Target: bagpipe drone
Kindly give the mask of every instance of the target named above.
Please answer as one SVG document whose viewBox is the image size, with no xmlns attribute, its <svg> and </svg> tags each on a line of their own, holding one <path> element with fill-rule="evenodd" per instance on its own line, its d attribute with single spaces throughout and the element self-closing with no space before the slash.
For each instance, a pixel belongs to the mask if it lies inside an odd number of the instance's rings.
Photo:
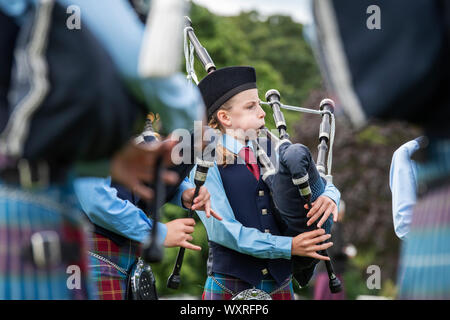
<svg viewBox="0 0 450 320">
<path fill-rule="evenodd" d="M 262 177 L 271 191 L 272 197 L 280 215 L 281 224 L 285 226 L 284 234 L 288 236 L 295 236 L 301 233 L 315 229 L 316 225 L 306 226 L 307 211 L 304 207 L 305 203 L 311 209 L 311 202 L 323 193 L 327 181 L 331 181 L 332 148 L 334 137 L 334 102 L 329 99 L 323 100 L 320 105 L 320 110 L 316 110 L 284 105 L 280 102 L 280 93 L 276 90 L 269 90 L 266 94 L 267 103 L 272 109 L 276 125 L 279 132 L 279 138 L 272 134 L 265 128 L 261 130 L 260 135 L 256 142 L 257 146 L 257 157 L 262 169 Z M 322 119 L 319 136 L 318 158 L 316 166 L 307 147 L 300 144 L 290 143 L 285 120 L 281 108 L 320 115 Z M 215 64 L 196 36 L 190 19 L 186 16 L 186 26 L 184 32 L 184 47 L 186 63 L 187 78 L 199 84 L 194 69 L 194 51 L 208 75 L 216 70 Z M 294 276 L 301 286 L 307 285 L 319 260 L 311 258 L 294 256 L 293 261 L 293 272 Z M 331 261 L 325 261 L 329 279 L 330 292 L 336 293 L 342 290 L 340 281 L 334 273 Z M 183 256 L 179 253 L 173 274 L 169 277 L 168 288 L 178 288 L 180 281 L 179 277 Z M 279 155 L 278 161 L 274 163 L 263 147 L 264 143 L 274 146 Z M 326 231 L 330 234 L 331 224 L 331 216 L 325 224 Z M 326 250 L 319 253 L 328 256 Z M 328 152 L 328 158 L 325 164 Z"/>
<path fill-rule="evenodd" d="M 281 104 L 279 91 L 272 89 L 267 92 L 265 96 L 273 111 L 276 126 L 279 132 L 279 139 L 265 128 L 262 132 L 277 145 L 274 150 L 278 150 L 279 158 L 278 169 L 273 165 L 264 148 L 260 145 L 261 137 L 257 143 L 257 156 L 262 168 L 262 177 L 271 190 L 274 203 L 280 215 L 280 219 L 284 228 L 283 233 L 287 236 L 295 236 L 301 233 L 314 230 L 317 226 L 317 222 L 307 227 L 307 214 L 312 202 L 316 200 L 323 192 L 327 181 L 331 182 L 332 147 L 335 133 L 334 114 L 334 102 L 328 98 L 321 101 L 319 111 L 291 106 Z M 308 148 L 300 143 L 293 144 L 289 139 L 285 120 L 281 108 L 321 115 L 322 119 L 320 127 L 317 165 L 316 166 Z M 293 275 L 301 287 L 307 285 L 313 274 L 315 266 L 320 260 L 307 257 L 293 256 Z M 331 261 L 324 261 L 329 278 L 329 286 L 332 293 L 336 293 L 342 290 L 340 281 L 335 275 Z M 329 217 L 324 225 L 326 232 L 331 233 L 331 217 Z M 328 256 L 327 249 L 318 253 Z M 308 210 L 304 209 L 304 204 L 308 204 Z M 328 153 L 327 165 L 325 162 Z M 331 150 L 328 150 L 328 142 Z"/>
</svg>

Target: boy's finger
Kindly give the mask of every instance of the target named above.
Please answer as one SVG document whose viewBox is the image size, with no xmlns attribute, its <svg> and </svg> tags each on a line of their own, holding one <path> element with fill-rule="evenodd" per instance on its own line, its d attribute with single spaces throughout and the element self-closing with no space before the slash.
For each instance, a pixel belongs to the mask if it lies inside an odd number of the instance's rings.
<svg viewBox="0 0 450 320">
<path fill-rule="evenodd" d="M 318 251 L 326 250 L 327 249 L 332 246 L 333 246 L 333 243 L 332 242 L 329 242 L 319 245 L 319 249 Z"/>
<path fill-rule="evenodd" d="M 317 225 L 319 227 L 321 227 L 326 221 L 332 213 L 333 209 L 333 206 L 329 206 L 325 212 L 323 216 Z"/>
<path fill-rule="evenodd" d="M 219 220 L 219 221 L 223 219 L 221 216 L 212 209 L 210 209 L 211 215 L 215 218 Z"/>
<path fill-rule="evenodd" d="M 319 212 L 317 213 L 308 220 L 307 225 L 308 226 L 312 225 L 321 215 L 321 212 L 324 212 L 322 211 Z"/>
<path fill-rule="evenodd" d="M 330 261 L 330 258 L 328 256 L 324 256 L 317 254 L 319 253 L 313 252 L 315 253 L 311 253 L 309 256 L 311 257 L 319 260 Z"/>
<path fill-rule="evenodd" d="M 303 233 L 302 234 L 303 238 L 306 239 L 311 239 L 324 234 L 325 232 L 325 230 L 323 229 L 317 229 L 315 230 Z"/>
<path fill-rule="evenodd" d="M 337 210 L 338 209 L 334 210 L 332 214 L 333 214 L 333 221 L 336 222 L 338 221 L 338 214 Z"/>
<path fill-rule="evenodd" d="M 194 232 L 194 228 L 193 226 L 189 226 L 185 225 L 183 229 L 183 233 L 184 231 L 185 233 L 190 234 Z"/>
<path fill-rule="evenodd" d="M 198 210 L 204 207 L 204 201 L 199 202 L 195 203 L 192 207 L 192 210 Z"/>
<path fill-rule="evenodd" d="M 316 201 L 312 203 L 312 207 L 309 212 L 308 211 L 307 217 L 310 217 L 317 213 L 321 208 L 323 205 L 324 199 L 321 197 L 319 197 Z"/>
<path fill-rule="evenodd" d="M 328 246 L 320 245 L 316 245 L 311 247 L 309 251 L 318 252 L 316 251 L 321 251 L 327 249 L 333 245 L 333 243 L 331 242 L 327 242 Z"/>
<path fill-rule="evenodd" d="M 330 234 L 325 234 L 314 238 L 310 240 L 305 242 L 305 245 L 309 246 L 313 245 L 317 245 L 315 244 L 323 242 L 327 240 L 332 237 L 331 236 Z"/>
<path fill-rule="evenodd" d="M 308 204 L 304 204 L 304 206 L 307 210 L 308 208 Z M 315 202 L 313 202 L 312 201 L 311 206 L 314 206 L 315 204 Z"/>
<path fill-rule="evenodd" d="M 205 212 L 207 218 L 210 218 L 211 214 L 211 210 L 210 208 L 209 201 L 207 201 L 204 206 Z"/>
<path fill-rule="evenodd" d="M 186 225 L 190 226 L 194 226 L 195 224 L 195 220 L 192 218 L 184 218 L 180 220 Z"/>
<path fill-rule="evenodd" d="M 188 242 L 189 241 L 184 241 L 181 245 L 181 247 L 183 247 L 187 249 L 198 251 L 200 251 L 202 247 L 194 245 Z"/>
</svg>

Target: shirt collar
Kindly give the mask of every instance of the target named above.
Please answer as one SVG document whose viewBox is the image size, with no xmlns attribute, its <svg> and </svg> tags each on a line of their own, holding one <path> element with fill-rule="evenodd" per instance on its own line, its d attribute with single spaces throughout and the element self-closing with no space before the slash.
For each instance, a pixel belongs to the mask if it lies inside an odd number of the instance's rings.
<svg viewBox="0 0 450 320">
<path fill-rule="evenodd" d="M 251 141 L 248 141 L 246 146 L 233 137 L 229 135 L 225 134 L 223 134 L 223 146 L 227 149 L 235 154 L 238 154 L 243 147 L 247 146 L 254 151 L 253 148 Z"/>
</svg>

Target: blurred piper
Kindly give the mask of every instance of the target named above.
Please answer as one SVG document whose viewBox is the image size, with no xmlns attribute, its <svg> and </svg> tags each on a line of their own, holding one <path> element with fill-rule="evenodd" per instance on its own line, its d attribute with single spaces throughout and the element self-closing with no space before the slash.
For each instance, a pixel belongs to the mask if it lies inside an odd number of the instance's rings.
<svg viewBox="0 0 450 320">
<path fill-rule="evenodd" d="M 110 175 L 148 200 L 153 192 L 144 184 L 153 179 L 152 170 L 158 158 L 164 155 L 167 165 L 170 161 L 170 151 L 175 143 L 164 141 L 148 146 L 137 146 L 130 142 L 134 129 L 148 111 L 159 111 L 165 124 L 164 134 L 178 127 L 189 128 L 194 120 L 203 120 L 204 106 L 196 88 L 186 83 L 181 73 L 156 79 L 140 77 L 137 72 L 139 53 L 145 27 L 128 1 L 0 0 L 0 65 L 0 230 L 0 259 L 4 264 L 0 269 L 0 299 L 86 299 L 90 297 L 87 279 L 88 272 L 83 223 L 77 210 L 72 183 L 74 175 L 103 176 Z M 81 27 L 74 29 L 67 28 L 67 8 L 73 4 L 81 16 Z M 68 286 L 68 266 L 76 266 L 73 283 Z M 169 182 L 171 175 L 164 175 Z"/>
<path fill-rule="evenodd" d="M 340 110 L 356 128 L 365 128 L 371 119 L 407 121 L 423 129 L 427 142 L 413 157 L 417 164 L 418 199 L 413 214 L 407 238 L 403 243 L 398 278 L 398 297 L 402 299 L 450 299 L 450 266 L 448 240 L 450 233 L 450 128 L 448 121 L 450 114 L 450 97 L 448 87 L 450 82 L 449 61 L 450 2 L 437 0 L 417 0 L 377 1 L 375 5 L 371 0 L 354 1 L 348 0 L 316 0 L 313 7 L 315 23 L 311 34 L 322 71 L 329 88 L 336 96 Z M 399 23 L 399 16 L 406 17 Z"/>
</svg>

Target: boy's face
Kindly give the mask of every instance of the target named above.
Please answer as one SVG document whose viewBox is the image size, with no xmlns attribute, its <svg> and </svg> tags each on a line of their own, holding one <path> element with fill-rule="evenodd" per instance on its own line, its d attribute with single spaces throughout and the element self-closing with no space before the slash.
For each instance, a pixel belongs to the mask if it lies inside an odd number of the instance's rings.
<svg viewBox="0 0 450 320">
<path fill-rule="evenodd" d="M 252 129 L 256 130 L 259 129 L 265 125 L 265 119 L 264 121 L 265 113 L 259 103 L 258 91 L 256 88 L 243 91 L 232 97 L 227 103 L 229 105 L 233 107 L 227 111 L 230 120 L 227 128 L 232 129 L 241 129 L 245 130 Z"/>
</svg>

